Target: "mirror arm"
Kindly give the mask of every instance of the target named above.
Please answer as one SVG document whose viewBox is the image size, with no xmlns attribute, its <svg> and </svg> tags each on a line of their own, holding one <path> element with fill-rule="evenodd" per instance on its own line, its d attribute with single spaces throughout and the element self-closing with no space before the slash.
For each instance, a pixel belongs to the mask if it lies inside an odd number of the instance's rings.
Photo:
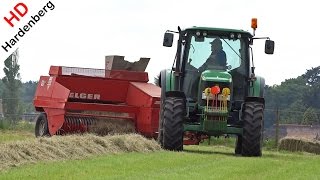
<svg viewBox="0 0 320 180">
<path fill-rule="evenodd" d="M 165 32 L 177 33 L 178 33 L 180 32 L 168 30 Z"/>
<path fill-rule="evenodd" d="M 254 39 L 265 39 L 270 40 L 270 38 L 268 37 L 252 37 L 252 41 Z"/>
</svg>

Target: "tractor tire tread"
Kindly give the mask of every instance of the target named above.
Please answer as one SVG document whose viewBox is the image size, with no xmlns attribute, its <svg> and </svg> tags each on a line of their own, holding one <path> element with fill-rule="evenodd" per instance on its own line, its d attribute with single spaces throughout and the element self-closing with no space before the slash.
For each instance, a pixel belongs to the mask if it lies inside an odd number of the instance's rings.
<svg viewBox="0 0 320 180">
<path fill-rule="evenodd" d="M 184 133 L 183 128 L 183 124 L 185 113 L 185 102 L 183 98 L 171 97 L 165 99 L 164 105 L 163 120 L 164 120 L 163 125 L 163 148 L 167 150 L 176 151 L 182 151 L 183 149 L 183 135 Z"/>
<path fill-rule="evenodd" d="M 243 119 L 243 134 L 241 139 L 242 141 L 242 148 L 241 152 L 242 156 L 261 156 L 262 154 L 262 140 L 263 134 L 262 136 L 263 124 L 263 116 L 264 106 L 262 103 L 256 102 L 248 102 L 244 104 Z"/>
</svg>

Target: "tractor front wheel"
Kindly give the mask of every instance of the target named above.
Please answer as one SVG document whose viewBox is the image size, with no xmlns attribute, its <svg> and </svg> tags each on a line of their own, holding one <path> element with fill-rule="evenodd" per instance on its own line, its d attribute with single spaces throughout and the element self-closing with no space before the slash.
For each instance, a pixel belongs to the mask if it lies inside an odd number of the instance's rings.
<svg viewBox="0 0 320 180">
<path fill-rule="evenodd" d="M 169 97 L 165 99 L 163 108 L 163 148 L 167 150 L 176 151 L 182 151 L 183 149 L 183 123 L 186 110 L 185 109 L 185 101 L 183 98 L 173 97 Z"/>
<path fill-rule="evenodd" d="M 35 136 L 37 137 L 50 136 L 49 130 L 48 127 L 48 123 L 47 118 L 45 113 L 41 113 L 37 116 L 36 120 L 35 131 Z"/>
<path fill-rule="evenodd" d="M 244 104 L 243 117 L 243 134 L 241 139 L 242 141 L 242 147 L 241 154 L 244 156 L 261 156 L 262 154 L 262 142 L 263 134 L 262 136 L 263 124 L 263 116 L 264 106 L 262 103 L 258 102 L 247 102 Z"/>
</svg>

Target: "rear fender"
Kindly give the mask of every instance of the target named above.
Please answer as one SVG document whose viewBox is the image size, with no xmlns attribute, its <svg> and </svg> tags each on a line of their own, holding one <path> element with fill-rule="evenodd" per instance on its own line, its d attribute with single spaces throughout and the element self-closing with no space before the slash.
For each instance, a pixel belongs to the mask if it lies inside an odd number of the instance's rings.
<svg viewBox="0 0 320 180">
<path fill-rule="evenodd" d="M 174 84 L 174 79 L 172 75 L 171 70 L 162 70 L 160 73 L 159 79 L 161 90 L 161 104 L 163 104 L 165 99 L 168 97 L 174 97 L 183 98 L 186 103 L 186 97 L 184 92 L 180 91 L 175 91 L 173 90 Z M 160 109 L 162 108 L 161 106 Z"/>
<path fill-rule="evenodd" d="M 175 79 L 173 75 L 171 70 L 169 69 L 165 69 L 160 72 L 159 80 L 159 84 L 161 88 L 161 93 L 162 101 L 166 96 L 166 92 L 174 91 L 174 87 Z"/>
<path fill-rule="evenodd" d="M 256 80 L 254 81 L 253 82 L 251 86 L 250 87 L 250 91 L 249 96 L 256 97 L 262 97 L 262 98 L 264 97 L 264 93 L 265 79 L 261 77 L 257 76 L 256 75 Z"/>
<path fill-rule="evenodd" d="M 161 88 L 161 101 L 163 101 L 165 97 L 166 90 L 167 84 L 166 85 L 167 74 L 166 76 L 167 70 L 162 70 L 160 73 L 159 80 L 159 84 Z"/>
</svg>

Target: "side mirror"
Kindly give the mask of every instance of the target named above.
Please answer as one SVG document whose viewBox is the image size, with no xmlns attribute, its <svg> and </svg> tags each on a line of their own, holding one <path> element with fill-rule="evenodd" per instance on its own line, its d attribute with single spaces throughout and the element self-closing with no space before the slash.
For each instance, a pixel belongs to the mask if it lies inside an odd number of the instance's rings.
<svg viewBox="0 0 320 180">
<path fill-rule="evenodd" d="M 172 47 L 174 37 L 173 33 L 168 33 L 167 31 L 164 35 L 163 46 L 168 47 Z"/>
<path fill-rule="evenodd" d="M 266 40 L 265 43 L 265 53 L 268 54 L 273 54 L 274 52 L 274 41 L 270 40 Z"/>
</svg>

